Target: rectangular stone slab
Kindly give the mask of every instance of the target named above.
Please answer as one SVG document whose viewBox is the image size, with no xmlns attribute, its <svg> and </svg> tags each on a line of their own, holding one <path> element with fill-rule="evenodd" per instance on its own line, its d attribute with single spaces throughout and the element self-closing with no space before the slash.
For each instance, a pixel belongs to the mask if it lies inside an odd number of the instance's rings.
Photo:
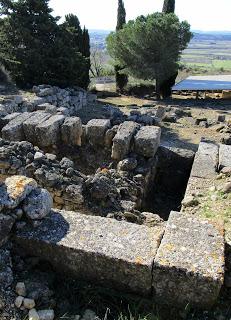
<svg viewBox="0 0 231 320">
<path fill-rule="evenodd" d="M 154 156 L 158 148 L 160 143 L 161 131 L 160 127 L 152 126 L 143 126 L 138 132 L 135 137 L 135 151 L 139 154 L 145 157 L 149 158 Z"/>
<path fill-rule="evenodd" d="M 89 141 L 92 145 L 104 145 L 104 141 L 106 130 L 110 128 L 111 126 L 110 120 L 106 119 L 93 119 L 89 121 L 86 126 L 86 134 Z"/>
<path fill-rule="evenodd" d="M 125 121 L 120 125 L 118 130 L 117 133 L 113 139 L 112 155 L 112 159 L 117 160 L 121 160 L 129 153 L 131 145 L 131 142 L 133 137 L 139 128 L 140 127 L 136 122 L 130 121 Z"/>
<path fill-rule="evenodd" d="M 211 306 L 216 300 L 219 294 L 224 278 L 224 230 L 222 225 L 215 225 L 211 222 L 197 218 L 192 215 L 182 214 L 178 212 L 172 212 L 166 225 L 165 233 L 155 259 L 153 273 L 153 284 L 157 300 L 161 302 L 185 307 L 187 305 L 205 308 Z"/>
<path fill-rule="evenodd" d="M 231 145 L 228 145 L 220 144 L 219 153 L 219 168 L 221 169 L 225 167 L 231 167 Z"/>
<path fill-rule="evenodd" d="M 36 138 L 37 138 L 35 130 L 36 126 L 45 121 L 51 116 L 50 114 L 42 112 L 34 112 L 30 118 L 26 120 L 23 124 L 23 129 L 26 140 L 34 144 L 38 143 Z"/>
<path fill-rule="evenodd" d="M 195 177 L 204 178 L 209 178 L 207 179 L 214 178 L 216 175 L 216 171 L 218 164 L 218 154 L 219 150 L 218 146 L 214 143 L 210 142 L 204 142 L 204 141 L 199 144 L 198 152 L 197 150 L 191 173 L 191 176 Z"/>
<path fill-rule="evenodd" d="M 12 120 L 2 129 L 2 138 L 10 141 L 20 141 L 25 140 L 25 138 L 23 130 L 23 122 L 30 118 L 32 115 L 32 113 L 31 113 L 26 112 L 22 113 Z"/>
<path fill-rule="evenodd" d="M 53 115 L 48 119 L 41 123 L 36 126 L 35 131 L 37 136 L 38 146 L 42 147 L 46 147 L 50 146 L 55 145 L 61 140 L 61 126 L 65 119 L 65 116 L 61 115 Z"/>
<path fill-rule="evenodd" d="M 163 234 L 163 227 L 157 227 L 151 228 L 130 223 L 117 221 L 112 219 L 94 216 L 89 216 L 75 212 L 57 211 L 53 211 L 50 217 L 45 220 L 38 228 L 21 231 L 17 233 L 16 238 L 17 243 L 22 246 L 27 253 L 38 256 L 51 262 L 57 270 L 62 273 L 71 274 L 77 278 L 88 280 L 104 285 L 122 290 L 135 292 L 141 294 L 147 294 L 151 293 L 152 279 L 152 269 L 155 256 Z"/>
</svg>

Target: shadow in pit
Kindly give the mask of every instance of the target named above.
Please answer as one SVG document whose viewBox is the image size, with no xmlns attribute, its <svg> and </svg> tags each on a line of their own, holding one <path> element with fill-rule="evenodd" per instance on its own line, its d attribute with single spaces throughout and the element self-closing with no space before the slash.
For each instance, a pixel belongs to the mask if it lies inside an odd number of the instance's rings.
<svg viewBox="0 0 231 320">
<path fill-rule="evenodd" d="M 158 155 L 158 163 L 156 172 L 156 176 L 154 182 L 150 185 L 148 189 L 149 191 L 143 205 L 142 211 L 146 211 L 155 213 L 159 215 L 162 219 L 167 220 L 171 211 L 180 211 L 181 207 L 181 203 L 184 197 L 192 166 L 194 158 L 194 152 L 190 150 L 182 149 L 172 148 L 161 146 L 158 150 L 157 157 Z"/>
</svg>

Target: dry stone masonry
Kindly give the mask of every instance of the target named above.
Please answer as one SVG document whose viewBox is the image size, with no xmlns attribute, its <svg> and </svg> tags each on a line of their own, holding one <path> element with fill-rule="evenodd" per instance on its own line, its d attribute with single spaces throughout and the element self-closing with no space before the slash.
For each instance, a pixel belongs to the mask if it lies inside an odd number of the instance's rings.
<svg viewBox="0 0 231 320">
<path fill-rule="evenodd" d="M 5 285 L 10 286 L 14 276 L 10 263 L 10 251 L 4 247 L 11 240 L 20 252 L 51 263 L 56 271 L 106 286 L 147 296 L 155 301 L 184 307 L 187 305 L 204 308 L 213 305 L 217 298 L 224 280 L 224 225 L 194 216 L 190 209 L 198 200 L 199 195 L 217 176 L 218 170 L 224 170 L 231 167 L 231 151 L 229 145 L 219 145 L 206 141 L 202 141 L 196 154 L 182 207 L 181 212 L 172 212 L 166 222 L 154 213 L 144 211 L 147 196 L 150 190 L 157 182 L 156 178 L 161 161 L 167 164 L 170 153 L 191 165 L 194 154 L 180 151 L 174 152 L 160 145 L 161 137 L 161 129 L 159 123 L 165 116 L 166 109 L 160 106 L 155 108 L 148 106 L 138 110 L 132 110 L 128 116 L 117 109 L 110 106 L 106 107 L 109 116 L 101 119 L 93 119 L 83 124 L 77 112 L 94 98 L 81 89 L 63 89 L 43 85 L 33 88 L 34 94 L 26 98 L 16 96 L 5 102 L 0 114 L 0 247 L 0 259 L 4 260 L 5 266 L 0 272 L 0 285 L 5 279 Z M 16 287 L 17 297 L 16 306 L 25 307 L 29 312 L 29 316 L 41 319 L 48 314 L 52 320 L 55 316 L 53 310 L 37 310 L 35 301 L 25 294 L 19 294 L 21 289 L 28 289 L 21 284 Z"/>
</svg>

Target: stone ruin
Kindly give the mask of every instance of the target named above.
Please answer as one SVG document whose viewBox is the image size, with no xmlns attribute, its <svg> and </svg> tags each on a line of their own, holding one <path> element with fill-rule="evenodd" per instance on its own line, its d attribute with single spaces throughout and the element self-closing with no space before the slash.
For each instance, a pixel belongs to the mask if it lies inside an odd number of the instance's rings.
<svg viewBox="0 0 231 320">
<path fill-rule="evenodd" d="M 1 256 L 5 258 L 5 268 L 0 273 L 0 281 L 5 278 L 4 288 L 8 288 L 14 279 L 10 266 L 10 253 L 3 247 L 9 238 L 19 251 L 50 262 L 57 271 L 82 279 L 128 292 L 132 292 L 150 297 L 161 303 L 176 304 L 183 307 L 188 304 L 202 308 L 210 307 L 216 301 L 224 280 L 224 227 L 192 215 L 189 203 L 195 202 L 195 189 L 203 188 L 217 173 L 218 168 L 231 167 L 231 147 L 202 141 L 196 156 L 191 152 L 160 146 L 161 130 L 159 123 L 164 115 L 164 108 L 155 108 L 145 117 L 138 112 L 132 113 L 126 120 L 117 109 L 111 108 L 107 119 L 93 119 L 84 125 L 76 112 L 86 105 L 87 99 L 94 100 L 83 91 L 62 90 L 48 86 L 40 86 L 33 89 L 37 95 L 32 102 L 13 101 L 8 115 L 3 113 L 0 119 L 1 138 L 0 143 L 0 230 Z M 166 202 L 169 185 L 174 191 L 175 207 L 169 206 L 164 214 L 155 210 L 153 204 L 159 186 L 166 190 L 164 201 Z M 183 199 L 181 212 L 176 212 Z M 20 306 L 27 300 L 24 294 Z M 31 309 L 36 312 L 33 305 Z"/>
</svg>

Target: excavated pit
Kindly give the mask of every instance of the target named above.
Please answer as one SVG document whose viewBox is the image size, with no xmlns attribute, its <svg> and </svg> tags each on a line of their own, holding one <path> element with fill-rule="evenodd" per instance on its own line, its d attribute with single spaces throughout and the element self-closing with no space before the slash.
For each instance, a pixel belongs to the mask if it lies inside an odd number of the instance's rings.
<svg viewBox="0 0 231 320">
<path fill-rule="evenodd" d="M 152 212 L 159 215 L 163 220 L 168 220 L 169 215 L 172 210 L 177 211 L 181 211 L 181 203 L 184 197 L 192 166 L 194 158 L 194 152 L 185 149 L 169 148 L 160 146 L 157 153 L 158 159 L 155 178 L 147 190 L 147 194 L 142 207 L 142 211 Z"/>
</svg>

